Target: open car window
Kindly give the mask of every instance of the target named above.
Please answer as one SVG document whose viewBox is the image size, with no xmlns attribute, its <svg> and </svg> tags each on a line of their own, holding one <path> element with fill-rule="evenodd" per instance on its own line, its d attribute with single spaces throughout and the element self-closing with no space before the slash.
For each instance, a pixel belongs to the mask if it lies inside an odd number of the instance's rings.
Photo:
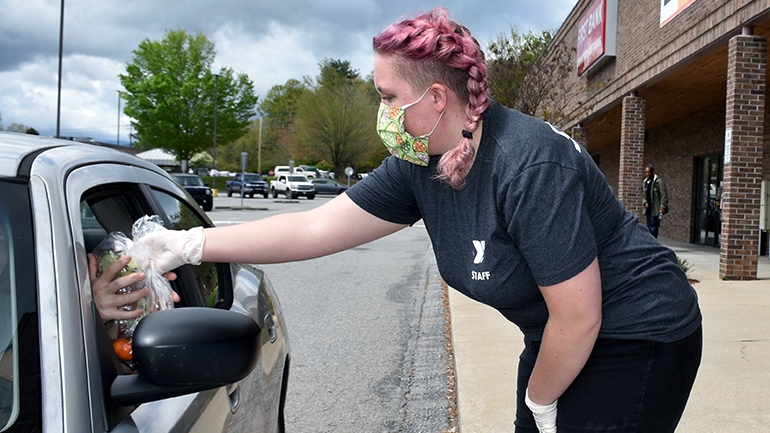
<svg viewBox="0 0 770 433">
<path fill-rule="evenodd" d="M 131 229 L 134 221 L 143 215 L 140 205 L 132 194 L 127 191 L 122 192 L 105 190 L 87 192 L 80 201 L 80 209 L 81 224 L 83 231 L 85 249 L 91 253 L 109 232 L 121 232 L 127 236 L 131 237 Z"/>
<path fill-rule="evenodd" d="M 152 213 L 150 204 L 141 202 L 141 189 L 122 185 L 114 185 L 110 187 L 101 187 L 84 193 L 80 203 L 80 215 L 86 251 L 91 252 L 102 241 L 107 234 L 117 231 L 131 237 L 132 226 L 135 221 L 148 213 Z M 218 307 L 226 298 L 219 286 L 224 278 L 221 271 L 222 267 L 211 263 L 204 263 L 199 266 L 188 266 L 177 270 L 178 278 L 172 285 L 182 299 L 181 306 L 197 306 Z M 152 195 L 159 208 L 156 212 L 164 221 L 167 228 L 173 230 L 183 230 L 198 226 L 206 225 L 196 212 L 185 202 L 165 192 L 152 189 Z"/>
<path fill-rule="evenodd" d="M 195 227 L 206 226 L 206 224 L 189 204 L 165 192 L 153 189 L 152 193 L 162 209 L 165 217 L 170 225 L 169 229 L 176 230 L 186 230 Z M 224 276 L 219 271 L 222 267 L 212 263 L 201 263 L 201 265 L 190 267 L 197 283 L 203 307 L 217 307 L 225 300 L 224 293 L 220 289 L 220 285 Z"/>
</svg>

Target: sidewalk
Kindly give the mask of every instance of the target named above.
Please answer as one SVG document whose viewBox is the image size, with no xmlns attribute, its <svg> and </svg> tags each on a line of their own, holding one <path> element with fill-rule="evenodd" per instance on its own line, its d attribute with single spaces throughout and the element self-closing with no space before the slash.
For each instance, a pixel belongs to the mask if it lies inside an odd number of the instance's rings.
<svg viewBox="0 0 770 433">
<path fill-rule="evenodd" d="M 698 293 L 703 316 L 704 342 L 703 360 L 687 407 L 678 428 L 677 433 L 732 432 L 750 433 L 770 431 L 770 257 L 761 256 L 757 281 L 721 281 L 718 275 L 719 249 L 660 238 L 661 242 L 693 266 L 688 276 L 699 281 L 693 285 Z M 452 339 L 455 357 L 460 433 L 484 433 L 513 432 L 515 413 L 516 373 L 519 354 L 523 348 L 522 336 L 518 329 L 494 310 L 469 299 L 453 290 L 449 290 L 452 327 Z"/>
</svg>

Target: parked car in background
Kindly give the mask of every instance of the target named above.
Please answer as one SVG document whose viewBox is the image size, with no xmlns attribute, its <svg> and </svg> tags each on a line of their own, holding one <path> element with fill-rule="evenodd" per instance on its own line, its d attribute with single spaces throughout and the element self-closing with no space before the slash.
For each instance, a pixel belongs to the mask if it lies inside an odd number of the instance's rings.
<svg viewBox="0 0 770 433">
<path fill-rule="evenodd" d="M 213 208 L 213 195 L 211 189 L 208 184 L 204 183 L 200 176 L 192 174 L 176 173 L 170 173 L 173 179 L 187 191 L 194 200 L 199 205 L 206 211 L 211 211 Z"/>
<path fill-rule="evenodd" d="M 289 166 L 283 166 L 279 165 L 274 168 L 273 172 L 273 176 L 278 177 L 281 175 L 290 175 L 294 174 L 303 175 L 309 178 L 317 177 L 314 171 L 307 172 L 303 167 L 299 166 L 294 167 L 293 169 Z"/>
<path fill-rule="evenodd" d="M 311 181 L 315 188 L 316 194 L 327 194 L 338 195 L 346 191 L 348 188 L 347 186 L 330 179 L 312 179 Z"/>
<path fill-rule="evenodd" d="M 309 200 L 313 200 L 316 194 L 315 192 L 314 185 L 303 175 L 280 175 L 277 179 L 270 182 L 270 187 L 273 197 L 277 198 L 279 194 L 284 194 L 287 199 L 295 199 L 300 196 L 304 196 Z"/>
<path fill-rule="evenodd" d="M 300 165 L 300 167 L 304 172 L 305 176 L 309 178 L 309 179 L 321 177 L 318 169 L 316 166 L 308 165 Z"/>
<path fill-rule="evenodd" d="M 227 197 L 231 197 L 233 193 L 241 194 L 245 197 L 253 197 L 255 194 L 260 195 L 264 198 L 268 198 L 269 187 L 268 183 L 258 174 L 254 173 L 236 173 L 233 179 L 226 182 Z"/>
<path fill-rule="evenodd" d="M 290 166 L 286 165 L 286 166 L 279 165 L 274 168 L 273 172 L 273 176 L 277 177 L 281 175 L 289 175 L 295 173 L 299 173 L 303 171 L 297 167 L 294 167 L 293 172 Z"/>
<path fill-rule="evenodd" d="M 153 164 L 123 152 L 99 146 L 25 134 L 0 132 L 0 341 L 0 430 L 9 432 L 120 433 L 228 432 L 234 424 L 246 432 L 284 433 L 283 411 L 289 374 L 290 350 L 286 327 L 278 299 L 263 270 L 250 264 L 212 263 L 177 268 L 171 285 L 181 299 L 173 308 L 155 312 L 141 319 L 134 333 L 133 354 L 137 374 L 124 374 L 101 316 L 92 301 L 87 255 L 109 233 L 119 231 L 130 235 L 133 222 L 145 215 L 157 215 L 168 229 L 182 230 L 198 226 L 213 227 L 211 220 L 169 174 Z"/>
</svg>

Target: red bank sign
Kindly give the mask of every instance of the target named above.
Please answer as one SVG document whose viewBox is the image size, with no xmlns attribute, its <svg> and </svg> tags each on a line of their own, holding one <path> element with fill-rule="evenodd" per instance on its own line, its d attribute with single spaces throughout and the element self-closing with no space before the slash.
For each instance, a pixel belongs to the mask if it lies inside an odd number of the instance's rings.
<svg viewBox="0 0 770 433">
<path fill-rule="evenodd" d="M 595 0 L 588 9 L 579 22 L 578 31 L 577 54 L 577 75 L 582 75 L 593 67 L 598 65 L 609 58 L 615 56 L 617 25 L 617 0 Z"/>
</svg>

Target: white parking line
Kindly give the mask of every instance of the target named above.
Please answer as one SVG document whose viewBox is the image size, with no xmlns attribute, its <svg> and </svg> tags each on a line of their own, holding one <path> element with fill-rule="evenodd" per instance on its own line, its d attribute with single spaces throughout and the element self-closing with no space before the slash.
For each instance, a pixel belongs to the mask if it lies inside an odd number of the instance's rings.
<svg viewBox="0 0 770 433">
<path fill-rule="evenodd" d="M 214 221 L 212 220 L 215 226 L 233 225 L 242 223 L 251 222 L 249 221 Z"/>
</svg>

